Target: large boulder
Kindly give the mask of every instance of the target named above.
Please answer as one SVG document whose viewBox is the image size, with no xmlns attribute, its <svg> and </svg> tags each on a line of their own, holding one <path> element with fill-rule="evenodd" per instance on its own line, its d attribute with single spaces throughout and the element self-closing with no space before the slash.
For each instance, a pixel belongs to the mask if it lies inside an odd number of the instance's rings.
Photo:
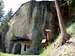
<svg viewBox="0 0 75 56">
<path fill-rule="evenodd" d="M 9 26 L 9 29 L 5 38 L 6 38 L 5 41 L 6 51 L 8 52 L 10 51 L 8 50 L 13 48 L 10 48 L 10 43 L 11 45 L 11 39 L 16 38 L 14 36 L 24 37 L 24 35 L 30 36 L 27 38 L 31 40 L 32 40 L 32 47 L 30 52 L 32 52 L 36 54 L 38 54 L 40 49 L 41 49 L 41 41 L 44 36 L 43 37 L 44 28 L 50 29 L 51 30 L 53 35 L 52 36 L 54 39 L 54 35 L 55 29 L 54 28 L 56 23 L 55 22 L 56 20 L 54 14 L 53 15 L 54 9 L 54 2 L 48 1 L 39 1 L 41 2 L 37 1 L 39 2 L 29 2 L 22 4 L 20 8 L 15 12 L 17 13 L 14 13 L 14 14 L 11 18 L 10 22 L 8 22 Z"/>
</svg>

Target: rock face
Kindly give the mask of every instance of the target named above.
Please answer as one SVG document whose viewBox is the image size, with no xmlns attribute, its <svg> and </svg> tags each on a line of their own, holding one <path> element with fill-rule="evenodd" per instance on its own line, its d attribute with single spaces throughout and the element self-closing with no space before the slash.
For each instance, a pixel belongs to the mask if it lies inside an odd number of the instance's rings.
<svg viewBox="0 0 75 56">
<path fill-rule="evenodd" d="M 54 14 L 53 15 L 54 9 L 54 2 L 44 1 L 40 1 L 42 2 L 28 2 L 24 4 L 22 4 L 22 5 L 12 17 L 10 21 L 9 23 L 8 21 L 9 27 L 9 29 L 7 33 L 5 38 L 7 38 L 5 40 L 6 52 L 11 52 L 11 50 L 13 47 L 10 46 L 12 45 L 13 46 L 14 43 L 11 42 L 12 39 L 16 37 L 14 36 L 24 38 L 24 35 L 28 36 L 28 39 L 32 40 L 31 50 L 30 48 L 29 52 L 35 53 L 33 54 L 38 54 L 40 49 L 41 49 L 41 42 L 42 38 L 44 38 L 43 34 L 44 32 L 45 27 L 46 29 L 50 29 L 52 33 L 52 37 L 54 38 L 54 34 L 55 30 L 54 31 L 55 23 L 55 19 L 56 21 Z"/>
<path fill-rule="evenodd" d="M 7 32 L 9 29 L 9 27 L 7 23 L 1 27 L 0 30 L 0 45 L 1 43 L 0 47 L 0 51 L 5 52 L 5 36 Z"/>
</svg>

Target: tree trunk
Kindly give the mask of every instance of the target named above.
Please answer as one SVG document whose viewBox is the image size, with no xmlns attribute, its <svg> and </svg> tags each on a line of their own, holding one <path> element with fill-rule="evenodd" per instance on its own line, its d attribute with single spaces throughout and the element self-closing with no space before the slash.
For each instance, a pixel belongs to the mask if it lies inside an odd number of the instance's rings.
<svg viewBox="0 0 75 56">
<path fill-rule="evenodd" d="M 58 20 L 59 24 L 59 29 L 60 27 L 62 41 L 61 44 L 62 46 L 68 39 L 69 41 L 70 36 L 66 31 L 66 29 L 64 23 L 63 18 L 61 14 L 60 9 L 58 3 L 58 2 L 59 1 L 55 0 L 55 5 L 57 13 Z"/>
</svg>

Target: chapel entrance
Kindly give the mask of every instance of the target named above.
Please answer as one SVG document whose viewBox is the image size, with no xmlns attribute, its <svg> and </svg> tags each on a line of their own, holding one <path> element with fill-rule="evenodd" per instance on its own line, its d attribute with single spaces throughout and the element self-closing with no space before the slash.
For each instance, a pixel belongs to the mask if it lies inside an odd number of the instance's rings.
<svg viewBox="0 0 75 56">
<path fill-rule="evenodd" d="M 17 44 L 15 47 L 14 52 L 14 54 L 21 54 L 21 44 Z"/>
<path fill-rule="evenodd" d="M 10 51 L 14 54 L 23 54 L 27 52 L 30 48 L 31 47 L 31 43 L 32 43 L 30 39 L 25 39 L 29 37 L 23 37 L 25 38 L 21 37 L 17 37 L 19 36 L 15 37 L 15 38 L 11 40 L 14 44 L 13 45 L 12 51 Z"/>
</svg>

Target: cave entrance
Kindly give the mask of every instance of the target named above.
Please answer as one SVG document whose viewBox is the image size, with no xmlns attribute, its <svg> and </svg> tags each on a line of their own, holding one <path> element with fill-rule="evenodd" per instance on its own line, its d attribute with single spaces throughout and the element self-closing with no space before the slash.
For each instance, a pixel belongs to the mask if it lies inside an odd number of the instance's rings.
<svg viewBox="0 0 75 56">
<path fill-rule="evenodd" d="M 10 41 L 13 41 L 14 45 L 13 43 L 12 53 L 15 54 L 23 54 L 27 52 L 30 48 L 32 41 L 28 39 L 21 37 L 16 37 Z"/>
<path fill-rule="evenodd" d="M 19 44 L 15 45 L 14 54 L 21 54 L 21 44 L 17 43 Z"/>
<path fill-rule="evenodd" d="M 17 42 L 15 43 L 14 44 L 12 49 L 12 53 L 15 54 L 23 54 L 27 52 L 30 48 L 30 44 L 29 44 L 22 42 Z"/>
</svg>

